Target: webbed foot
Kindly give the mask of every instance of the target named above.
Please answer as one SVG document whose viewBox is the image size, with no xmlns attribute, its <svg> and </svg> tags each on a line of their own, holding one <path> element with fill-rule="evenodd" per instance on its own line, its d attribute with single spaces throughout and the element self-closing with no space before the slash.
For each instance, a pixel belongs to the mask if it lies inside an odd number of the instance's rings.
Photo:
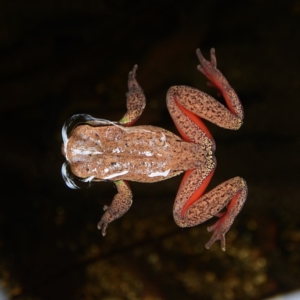
<svg viewBox="0 0 300 300">
<path fill-rule="evenodd" d="M 213 234 L 210 239 L 205 245 L 206 249 L 209 249 L 213 243 L 220 239 L 221 243 L 221 247 L 222 251 L 226 251 L 226 244 L 225 235 L 230 228 L 231 224 L 226 225 L 226 216 L 222 216 L 214 225 L 208 227 L 207 230 L 210 232 L 214 231 L 213 232 Z"/>
</svg>

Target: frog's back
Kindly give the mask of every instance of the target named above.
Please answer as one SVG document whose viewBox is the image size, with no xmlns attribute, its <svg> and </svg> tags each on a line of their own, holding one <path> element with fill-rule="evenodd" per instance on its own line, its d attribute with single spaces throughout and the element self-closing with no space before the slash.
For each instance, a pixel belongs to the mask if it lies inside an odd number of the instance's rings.
<svg viewBox="0 0 300 300">
<path fill-rule="evenodd" d="M 184 142 L 181 138 L 166 130 L 158 127 L 150 126 L 145 126 L 125 127 L 116 125 L 110 126 L 93 127 L 88 125 L 82 125 L 75 128 L 65 147 L 66 157 L 70 163 L 72 171 L 76 176 L 83 178 L 90 178 L 96 180 L 119 180 L 121 179 L 142 182 L 153 182 L 163 180 L 179 174 L 189 168 L 187 162 L 191 152 L 196 152 L 200 146 Z"/>
</svg>

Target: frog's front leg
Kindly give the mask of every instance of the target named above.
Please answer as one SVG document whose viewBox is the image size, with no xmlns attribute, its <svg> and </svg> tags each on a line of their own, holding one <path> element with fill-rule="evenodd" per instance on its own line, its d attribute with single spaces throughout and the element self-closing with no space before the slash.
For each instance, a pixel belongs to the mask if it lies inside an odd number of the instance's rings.
<svg viewBox="0 0 300 300">
<path fill-rule="evenodd" d="M 105 204 L 104 208 L 105 212 L 97 226 L 99 230 L 102 230 L 102 235 L 105 236 L 107 227 L 109 223 L 110 223 L 116 219 L 119 218 L 127 212 L 131 206 L 132 202 L 132 193 L 129 186 L 127 182 L 122 180 L 120 180 L 115 182 L 115 184 L 117 188 L 118 193 L 114 196 L 114 198 L 110 206 L 106 206 Z"/>
<path fill-rule="evenodd" d="M 208 227 L 208 231 L 215 231 L 207 244 L 205 245 L 207 249 L 217 240 L 221 240 L 221 247 L 224 252 L 225 250 L 225 234 L 230 228 L 235 218 L 240 211 L 247 197 L 247 186 L 245 180 L 239 176 L 228 180 L 219 185 L 207 193 L 203 195 L 205 189 L 212 175 L 211 172 L 206 178 L 201 170 L 196 169 L 191 171 L 186 172 L 176 198 L 173 211 L 175 221 L 179 227 L 191 227 L 202 223 L 215 216 L 221 218 L 212 226 Z M 220 211 L 225 208 L 224 212 Z"/>
<path fill-rule="evenodd" d="M 131 72 L 129 72 L 128 79 L 128 91 L 126 95 L 127 99 L 126 108 L 127 106 L 127 111 L 123 117 L 119 122 L 120 124 L 128 126 L 133 125 L 136 120 L 140 117 L 146 105 L 146 99 L 143 91 L 136 79 L 136 72 L 138 68 L 136 64 Z"/>
</svg>

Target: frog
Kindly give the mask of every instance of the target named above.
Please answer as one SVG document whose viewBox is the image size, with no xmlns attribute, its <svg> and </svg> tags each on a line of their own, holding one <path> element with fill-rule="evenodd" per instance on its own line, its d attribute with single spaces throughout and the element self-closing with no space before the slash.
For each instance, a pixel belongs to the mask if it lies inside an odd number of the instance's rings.
<svg viewBox="0 0 300 300">
<path fill-rule="evenodd" d="M 137 80 L 137 72 L 138 66 L 134 65 L 128 76 L 128 91 L 126 95 L 126 114 L 118 121 L 111 121 L 95 118 L 89 115 L 76 115 L 72 117 L 71 123 L 80 116 L 84 116 L 84 122 L 74 125 L 70 134 L 66 134 L 66 124 L 63 128 L 63 137 L 62 152 L 66 159 L 62 169 L 63 176 L 68 186 L 72 188 L 78 188 L 66 171 L 66 165 L 70 167 L 70 172 L 83 181 L 87 182 L 106 181 L 111 181 L 115 184 L 117 191 L 110 205 L 104 205 L 104 213 L 97 226 L 105 237 L 108 224 L 124 215 L 128 211 L 132 204 L 133 195 L 129 185 L 129 181 L 151 183 L 165 180 L 180 174 L 184 172 L 175 200 L 173 208 L 173 215 L 175 223 L 182 228 L 196 226 L 214 217 L 218 218 L 215 224 L 207 228 L 209 232 L 214 232 L 205 246 L 208 250 L 214 242 L 220 240 L 222 251 L 226 250 L 225 236 L 245 203 L 247 196 L 247 183 L 240 175 L 230 179 L 205 192 L 216 168 L 216 159 L 215 155 L 216 145 L 212 135 L 202 119 L 206 120 L 225 129 L 237 130 L 241 127 L 244 117 L 242 104 L 237 94 L 222 73 L 218 70 L 215 51 L 213 47 L 210 51 L 210 60 L 205 59 L 200 49 L 195 50 L 199 61 L 198 70 L 209 80 L 208 84 L 218 90 L 225 100 L 225 105 L 206 93 L 195 88 L 183 85 L 173 86 L 168 89 L 166 96 L 167 109 L 180 135 L 173 133 L 166 129 L 150 125 L 143 125 L 133 126 L 144 110 L 146 105 L 146 98 L 143 90 Z"/>
</svg>

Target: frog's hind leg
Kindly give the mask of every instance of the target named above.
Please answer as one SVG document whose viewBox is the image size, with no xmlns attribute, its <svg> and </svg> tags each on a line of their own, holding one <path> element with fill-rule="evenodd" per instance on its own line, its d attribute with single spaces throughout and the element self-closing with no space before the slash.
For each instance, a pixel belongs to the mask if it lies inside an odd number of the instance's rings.
<svg viewBox="0 0 300 300">
<path fill-rule="evenodd" d="M 204 194 L 205 189 L 212 176 L 212 173 L 205 177 L 201 171 L 202 170 L 195 169 L 194 170 L 186 172 L 175 200 L 173 211 L 174 219 L 178 226 L 183 227 L 190 227 L 195 226 L 204 222 L 215 216 L 221 218 L 212 226 L 208 227 L 208 231 L 215 231 L 206 246 L 207 250 L 216 240 L 221 240 L 221 247 L 224 252 L 225 250 L 225 234 L 230 228 L 235 218 L 240 211 L 247 197 L 247 186 L 245 180 L 239 176 L 228 180 L 219 185 L 212 190 Z M 221 212 L 223 208 L 225 208 L 225 212 Z"/>
<path fill-rule="evenodd" d="M 222 250 L 225 250 L 225 234 L 229 229 L 234 219 L 241 209 L 246 199 L 247 193 L 247 185 L 243 178 L 237 177 L 233 178 L 221 184 L 209 192 L 204 194 L 205 190 L 211 179 L 216 165 L 214 156 L 215 144 L 211 134 L 206 126 L 200 118 L 201 117 L 221 127 L 229 129 L 237 129 L 241 126 L 243 118 L 243 109 L 238 97 L 225 78 L 217 68 L 214 48 L 211 51 L 211 61 L 206 61 L 198 49 L 197 53 L 200 63 L 198 68 L 210 81 L 212 86 L 216 87 L 222 92 L 228 107 L 227 108 L 212 97 L 194 88 L 186 86 L 175 86 L 170 88 L 167 94 L 167 105 L 171 116 L 177 128 L 184 140 L 201 145 L 203 161 L 205 162 L 186 172 L 184 176 L 175 200 L 173 211 L 175 222 L 181 227 L 190 227 L 204 222 L 214 216 L 220 217 L 219 221 L 208 229 L 214 232 L 210 240 L 206 245 L 207 249 L 217 240 L 221 240 L 221 244 Z M 220 211 L 225 207 L 225 212 Z"/>
<path fill-rule="evenodd" d="M 114 197 L 114 198 L 110 206 L 106 206 L 105 204 L 104 208 L 105 212 L 97 226 L 99 230 L 103 231 L 102 232 L 102 235 L 105 236 L 107 227 L 109 223 L 122 216 L 128 211 L 132 204 L 132 193 L 128 183 L 127 182 L 122 180 L 119 180 L 115 182 L 118 192 Z"/>
<path fill-rule="evenodd" d="M 118 122 L 122 125 L 129 126 L 134 124 L 136 120 L 140 117 L 146 105 L 146 99 L 143 91 L 138 82 L 136 78 L 136 72 L 138 68 L 138 67 L 136 64 L 131 72 L 129 72 L 128 79 L 128 91 L 126 95 L 127 101 L 126 108 L 127 106 L 127 111 L 120 121 Z"/>
<path fill-rule="evenodd" d="M 210 81 L 210 85 L 211 85 L 219 89 L 223 96 L 228 107 L 227 108 L 211 96 L 201 91 L 191 87 L 185 86 L 174 86 L 169 89 L 167 95 L 167 105 L 177 129 L 180 127 L 182 132 L 181 120 L 173 117 L 172 112 L 174 110 L 172 102 L 175 102 L 176 106 L 184 113 L 189 116 L 195 115 L 203 118 L 221 127 L 229 129 L 239 129 L 242 124 L 244 116 L 242 105 L 237 95 L 221 72 L 217 69 L 215 53 L 214 49 L 211 50 L 211 61 L 205 60 L 199 49 L 196 52 L 200 62 L 200 64 L 197 69 L 204 74 Z M 186 131 L 185 135 L 189 135 Z"/>
<path fill-rule="evenodd" d="M 173 119 L 176 126 L 184 139 L 184 140 L 196 143 L 201 145 L 203 158 L 204 163 L 194 169 L 186 171 L 175 200 L 173 211 L 174 219 L 178 226 L 183 227 L 191 227 L 202 223 L 214 216 L 221 217 L 214 226 L 208 227 L 209 231 L 215 231 L 206 246 L 207 249 L 217 240 L 221 240 L 221 244 L 222 250 L 225 250 L 225 234 L 229 229 L 234 219 L 241 209 L 247 197 L 247 186 L 245 181 L 240 177 L 233 178 L 221 184 L 209 192 L 205 194 L 204 193 L 213 175 L 216 165 L 214 154 L 215 144 L 210 132 L 200 118 L 183 107 L 179 107 L 176 103 L 175 97 L 169 97 L 167 100 L 169 111 Z M 226 208 L 225 213 L 221 213 L 222 208 Z"/>
</svg>

